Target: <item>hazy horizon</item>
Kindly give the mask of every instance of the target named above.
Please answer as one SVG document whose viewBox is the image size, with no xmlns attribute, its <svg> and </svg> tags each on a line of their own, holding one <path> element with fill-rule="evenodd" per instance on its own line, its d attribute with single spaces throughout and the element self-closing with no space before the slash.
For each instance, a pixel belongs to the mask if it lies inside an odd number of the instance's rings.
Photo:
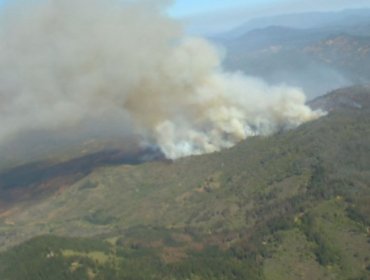
<svg viewBox="0 0 370 280">
<path fill-rule="evenodd" d="M 214 1 L 217 3 L 209 6 L 205 5 L 210 0 L 198 1 L 193 1 L 177 0 L 168 10 L 169 15 L 182 21 L 184 26 L 188 33 L 205 35 L 220 33 L 234 28 L 250 20 L 266 17 L 291 14 L 315 12 L 338 12 L 353 9 L 370 9 L 370 0 L 360 0 L 355 2 L 344 0 L 331 0 L 324 2 L 302 0 L 304 1 L 292 0 L 279 0 L 247 1 L 247 3 L 238 0 L 225 2 L 223 1 Z M 203 6 L 199 2 L 204 4 Z"/>
</svg>

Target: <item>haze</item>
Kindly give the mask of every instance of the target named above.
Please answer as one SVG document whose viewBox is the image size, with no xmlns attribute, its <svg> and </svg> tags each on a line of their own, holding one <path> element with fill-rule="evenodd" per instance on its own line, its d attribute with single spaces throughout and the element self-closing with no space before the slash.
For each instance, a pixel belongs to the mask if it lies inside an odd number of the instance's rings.
<svg viewBox="0 0 370 280">
<path fill-rule="evenodd" d="M 254 18 L 283 14 L 309 12 L 313 12 L 338 11 L 346 9 L 357 9 L 370 8 L 370 0 L 358 0 L 354 1 L 348 0 L 331 0 L 325 1 L 311 0 L 259 0 L 244 1 L 240 0 L 228 1 L 217 0 L 215 1 L 207 0 L 201 1 L 189 0 L 177 0 L 169 10 L 170 15 L 183 21 L 189 33 L 198 34 L 214 34 L 225 31 Z"/>
</svg>

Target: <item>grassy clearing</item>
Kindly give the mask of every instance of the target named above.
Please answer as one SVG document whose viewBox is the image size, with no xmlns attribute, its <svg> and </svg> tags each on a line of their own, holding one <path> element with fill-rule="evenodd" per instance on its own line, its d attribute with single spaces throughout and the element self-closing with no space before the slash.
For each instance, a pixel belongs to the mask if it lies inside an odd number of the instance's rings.
<svg viewBox="0 0 370 280">
<path fill-rule="evenodd" d="M 108 263 L 109 260 L 110 262 L 110 256 L 103 252 L 96 251 L 92 252 L 88 252 L 86 253 L 70 250 L 62 250 L 62 256 L 66 258 L 75 257 L 81 257 L 88 258 L 100 264 L 104 264 Z"/>
</svg>

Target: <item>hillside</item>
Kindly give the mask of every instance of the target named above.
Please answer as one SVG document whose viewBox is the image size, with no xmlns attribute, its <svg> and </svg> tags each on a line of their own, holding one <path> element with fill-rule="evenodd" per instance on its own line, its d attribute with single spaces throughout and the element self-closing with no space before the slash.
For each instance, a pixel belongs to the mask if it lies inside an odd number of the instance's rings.
<svg viewBox="0 0 370 280">
<path fill-rule="evenodd" d="M 224 65 L 226 69 L 242 71 L 248 75 L 260 77 L 272 84 L 279 84 L 284 83 L 302 88 L 308 94 L 311 99 L 337 88 L 357 84 L 370 83 L 369 73 L 370 57 L 369 10 L 350 10 L 337 13 L 313 13 L 289 15 L 283 15 L 269 18 L 255 19 L 227 33 L 212 38 L 216 43 L 226 49 L 226 53 Z"/>
<path fill-rule="evenodd" d="M 25 189 L 53 189 L 37 195 L 26 196 L 12 205 L 6 205 L 0 215 L 0 245 L 4 251 L 0 256 L 0 274 L 3 279 L 274 279 L 368 279 L 370 275 L 370 187 L 370 87 L 356 87 L 339 90 L 310 103 L 312 107 L 327 109 L 330 113 L 326 116 L 291 131 L 279 133 L 271 137 L 258 137 L 249 139 L 228 150 L 208 155 L 185 158 L 174 162 L 156 161 L 135 165 L 101 162 L 81 174 L 75 169 L 77 176 L 59 185 L 55 183 L 63 177 L 42 178 L 29 185 L 15 184 L 8 187 L 21 194 Z"/>
<path fill-rule="evenodd" d="M 336 69 L 342 73 L 355 84 L 370 82 L 369 70 L 370 72 L 370 37 L 366 37 L 354 36 L 346 34 L 337 34 L 339 35 L 330 36 L 313 44 L 306 46 L 303 50 L 303 52 L 318 61 Z"/>
</svg>

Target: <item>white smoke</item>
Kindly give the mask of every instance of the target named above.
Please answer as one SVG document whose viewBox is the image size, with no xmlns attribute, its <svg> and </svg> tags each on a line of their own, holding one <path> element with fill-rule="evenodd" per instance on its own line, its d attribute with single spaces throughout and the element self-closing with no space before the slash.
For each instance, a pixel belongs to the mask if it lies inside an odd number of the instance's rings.
<svg viewBox="0 0 370 280">
<path fill-rule="evenodd" d="M 0 143 L 24 131 L 41 129 L 60 130 L 70 127 L 77 127 L 88 120 L 122 120 L 122 129 L 127 136 L 140 135 L 142 143 L 158 146 L 167 157 L 173 159 L 185 156 L 213 152 L 231 146 L 250 136 L 271 134 L 281 129 L 289 129 L 320 116 L 321 112 L 312 112 L 305 104 L 305 96 L 301 90 L 284 86 L 271 87 L 259 80 L 246 77 L 239 73 L 223 73 L 219 54 L 216 49 L 203 39 L 184 37 L 177 23 L 165 16 L 163 1 L 77 0 L 38 0 L 29 2 L 18 1 L 4 9 L 0 25 Z"/>
</svg>

